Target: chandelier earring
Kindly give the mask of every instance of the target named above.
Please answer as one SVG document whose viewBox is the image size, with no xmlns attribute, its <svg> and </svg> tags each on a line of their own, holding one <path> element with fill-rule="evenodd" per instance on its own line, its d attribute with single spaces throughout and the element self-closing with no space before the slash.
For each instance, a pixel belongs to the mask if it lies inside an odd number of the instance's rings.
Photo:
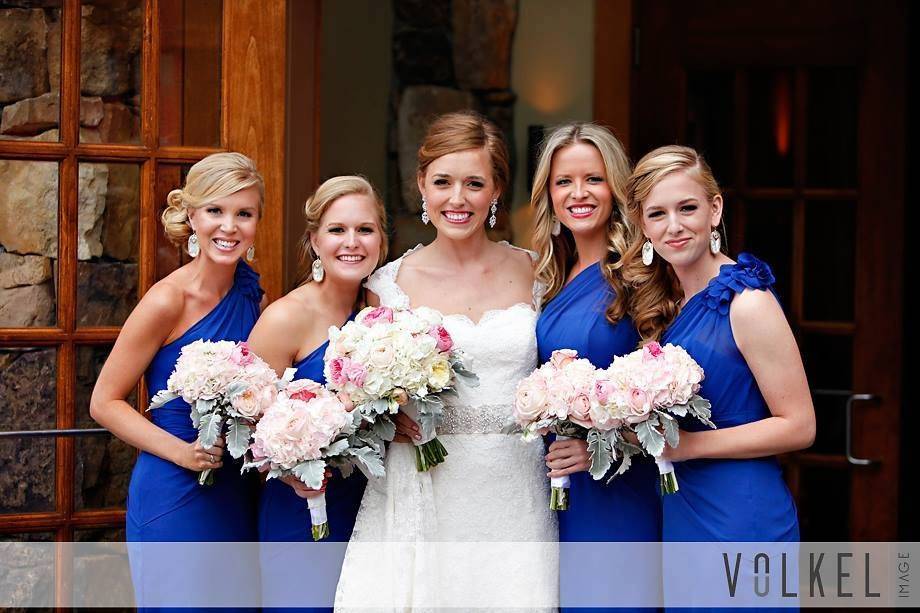
<svg viewBox="0 0 920 613">
<path fill-rule="evenodd" d="M 721 236 L 718 230 L 714 229 L 711 233 L 710 238 L 710 250 L 713 255 L 715 255 L 719 253 L 721 249 Z"/>
<path fill-rule="evenodd" d="M 551 236 L 559 236 L 561 233 L 561 223 L 558 218 L 554 216 L 553 218 L 554 220 L 551 231 Z"/>
<path fill-rule="evenodd" d="M 323 281 L 325 275 L 325 271 L 321 261 L 318 256 L 314 260 L 311 267 L 311 275 L 314 282 L 319 283 Z"/>
<path fill-rule="evenodd" d="M 655 252 L 652 244 L 650 240 L 646 240 L 642 247 L 642 260 L 643 264 L 647 266 L 651 266 L 653 262 Z"/>
<path fill-rule="evenodd" d="M 187 243 L 187 250 L 189 255 L 193 258 L 198 256 L 200 252 L 200 247 L 199 240 L 196 233 L 192 233 L 189 237 Z"/>
<path fill-rule="evenodd" d="M 421 203 L 422 208 L 421 219 L 424 225 L 429 225 L 430 219 L 427 208 L 427 202 L 424 196 L 422 196 Z"/>
<path fill-rule="evenodd" d="M 494 228 L 497 222 L 497 218 L 496 216 L 498 204 L 497 198 L 493 198 L 491 202 L 490 213 L 491 213 L 490 217 L 488 221 L 490 228 Z"/>
</svg>

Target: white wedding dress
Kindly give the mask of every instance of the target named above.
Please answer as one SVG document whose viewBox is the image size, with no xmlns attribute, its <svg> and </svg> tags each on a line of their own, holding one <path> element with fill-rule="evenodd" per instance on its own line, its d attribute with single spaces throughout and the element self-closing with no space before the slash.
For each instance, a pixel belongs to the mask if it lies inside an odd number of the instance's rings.
<svg viewBox="0 0 920 613">
<path fill-rule="evenodd" d="M 367 486 L 345 558 L 336 594 L 336 611 L 418 611 L 444 607 L 554 611 L 558 601 L 558 534 L 555 514 L 548 509 L 549 493 L 542 441 L 523 442 L 520 436 L 501 434 L 501 429 L 511 421 L 511 407 L 517 383 L 537 366 L 535 329 L 540 290 L 535 283 L 533 304 L 520 303 L 508 308 L 486 311 L 478 323 L 458 314 L 444 315 L 444 324 L 456 345 L 472 358 L 472 369 L 479 377 L 478 388 L 458 382 L 458 398 L 449 398 L 438 436 L 449 454 L 445 462 L 424 473 L 417 472 L 413 447 L 407 444 L 390 444 L 386 459 L 386 477 Z M 415 249 L 373 273 L 366 286 L 380 297 L 381 304 L 396 308 L 409 308 L 409 298 L 395 282 L 403 258 Z"/>
</svg>

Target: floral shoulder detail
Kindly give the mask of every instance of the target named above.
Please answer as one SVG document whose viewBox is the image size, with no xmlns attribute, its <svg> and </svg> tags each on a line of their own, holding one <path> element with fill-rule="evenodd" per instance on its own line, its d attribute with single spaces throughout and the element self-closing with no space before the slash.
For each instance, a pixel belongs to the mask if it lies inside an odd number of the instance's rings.
<svg viewBox="0 0 920 613">
<path fill-rule="evenodd" d="M 243 294 L 247 296 L 257 303 L 261 302 L 264 292 L 260 285 L 260 275 L 256 272 L 245 262 L 240 259 L 235 272 L 235 284 Z"/>
<path fill-rule="evenodd" d="M 735 264 L 723 265 L 718 276 L 709 285 L 705 290 L 705 301 L 707 306 L 723 315 L 728 315 L 731 301 L 736 294 L 748 289 L 768 290 L 775 282 L 775 278 L 769 265 L 749 253 L 740 253 Z"/>
</svg>

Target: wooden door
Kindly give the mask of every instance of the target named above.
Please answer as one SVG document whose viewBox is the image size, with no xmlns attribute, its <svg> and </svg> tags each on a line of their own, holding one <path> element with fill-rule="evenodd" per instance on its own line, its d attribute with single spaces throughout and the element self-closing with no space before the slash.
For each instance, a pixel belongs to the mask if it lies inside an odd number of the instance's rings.
<svg viewBox="0 0 920 613">
<path fill-rule="evenodd" d="M 169 190 L 181 185 L 188 167 L 208 154 L 232 149 L 252 156 L 267 182 L 265 209 L 256 244 L 257 266 L 269 296 L 278 297 L 282 286 L 286 4 L 285 0 L 20 0 L 0 6 L 0 377 L 0 540 L 122 540 L 127 487 L 135 451 L 95 427 L 87 409 L 95 379 L 126 317 L 146 289 L 182 262 L 179 251 L 163 240 L 159 217 Z M 149 391 L 140 386 L 129 401 L 144 410 Z"/>
<path fill-rule="evenodd" d="M 901 2 L 866 3 L 859 0 L 767 3 L 727 0 L 667 1 L 634 3 L 636 31 L 631 134 L 634 159 L 662 144 L 681 143 L 696 147 L 705 155 L 725 190 L 729 252 L 749 251 L 771 263 L 776 274 L 778 291 L 801 348 L 815 401 L 819 430 L 813 448 L 783 458 L 789 484 L 798 502 L 803 540 L 894 540 L 897 535 L 902 358 L 902 251 L 904 128 L 905 5 Z"/>
</svg>

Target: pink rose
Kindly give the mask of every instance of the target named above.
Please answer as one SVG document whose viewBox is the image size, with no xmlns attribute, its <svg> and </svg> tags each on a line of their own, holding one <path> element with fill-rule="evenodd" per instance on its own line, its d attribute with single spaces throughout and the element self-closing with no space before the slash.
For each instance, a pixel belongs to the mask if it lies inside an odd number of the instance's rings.
<svg viewBox="0 0 920 613">
<path fill-rule="evenodd" d="M 630 424 L 636 424 L 646 420 L 648 415 L 651 411 L 651 405 L 650 400 L 644 391 L 636 388 L 629 389 L 627 404 L 627 410 L 628 414 L 625 421 Z"/>
<path fill-rule="evenodd" d="M 253 363 L 256 357 L 250 350 L 246 342 L 241 342 L 235 346 L 230 356 L 231 361 L 238 366 L 247 366 Z"/>
<path fill-rule="evenodd" d="M 344 358 L 345 362 L 343 365 L 343 376 L 357 387 L 363 387 L 367 374 L 367 369 L 361 364 L 348 358 Z"/>
<path fill-rule="evenodd" d="M 577 353 L 575 350 L 567 349 L 561 349 L 553 352 L 550 358 L 550 362 L 553 367 L 557 369 L 561 369 L 569 363 L 577 359 Z"/>
<path fill-rule="evenodd" d="M 612 393 L 613 393 L 614 389 L 613 383 L 605 379 L 599 379 L 595 381 L 595 395 L 599 403 L 603 405 L 607 404 Z"/>
<path fill-rule="evenodd" d="M 438 351 L 445 352 L 450 351 L 453 346 L 453 342 L 451 336 L 443 326 L 439 325 L 431 329 L 428 333 L 431 336 L 436 340 Z"/>
<path fill-rule="evenodd" d="M 643 361 L 657 359 L 664 355 L 663 354 L 661 347 L 657 342 L 652 341 L 646 345 L 643 349 Z"/>
<path fill-rule="evenodd" d="M 569 419 L 574 422 L 585 427 L 592 427 L 590 412 L 591 408 L 591 402 L 587 395 L 583 393 L 578 393 L 571 403 L 569 409 Z"/>
<path fill-rule="evenodd" d="M 371 327 L 378 323 L 393 323 L 393 310 L 384 306 L 379 306 L 370 311 L 363 317 L 362 322 L 366 327 Z"/>
<path fill-rule="evenodd" d="M 525 424 L 536 421 L 543 417 L 546 409 L 549 395 L 547 383 L 538 370 L 519 383 L 516 394 L 513 410 L 518 423 Z"/>
<path fill-rule="evenodd" d="M 344 373 L 344 362 L 349 358 L 335 358 L 329 363 L 330 375 L 330 380 L 333 385 L 340 386 L 344 385 L 347 381 L 347 377 Z"/>
</svg>

